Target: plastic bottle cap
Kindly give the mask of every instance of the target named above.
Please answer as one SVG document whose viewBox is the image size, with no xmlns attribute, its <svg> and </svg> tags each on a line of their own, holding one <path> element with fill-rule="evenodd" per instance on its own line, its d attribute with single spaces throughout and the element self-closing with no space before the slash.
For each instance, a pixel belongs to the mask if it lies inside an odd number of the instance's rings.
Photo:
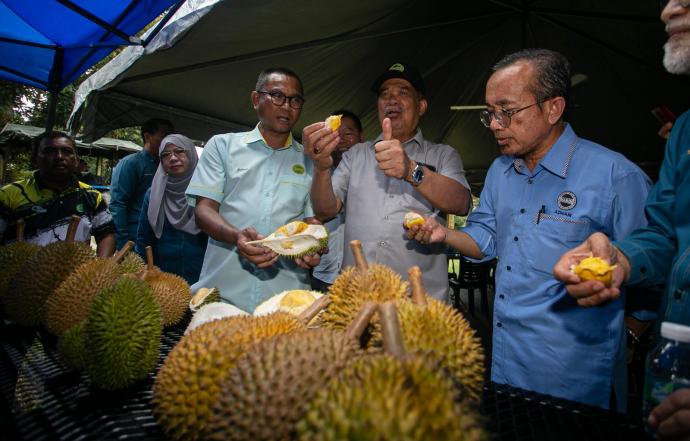
<svg viewBox="0 0 690 441">
<path fill-rule="evenodd" d="M 668 322 L 663 322 L 661 326 L 661 336 L 664 338 L 685 343 L 690 343 L 690 326 L 686 326 L 674 323 Z"/>
</svg>

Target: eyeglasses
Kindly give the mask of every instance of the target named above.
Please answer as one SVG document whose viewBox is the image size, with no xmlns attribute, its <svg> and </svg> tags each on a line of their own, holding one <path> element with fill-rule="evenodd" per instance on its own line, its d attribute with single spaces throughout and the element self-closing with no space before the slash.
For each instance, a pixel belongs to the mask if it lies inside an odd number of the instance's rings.
<svg viewBox="0 0 690 441">
<path fill-rule="evenodd" d="M 159 156 L 162 161 L 166 161 L 171 160 L 173 156 L 177 157 L 178 159 L 183 157 L 187 155 L 187 153 L 185 149 L 181 148 L 177 148 L 172 150 L 173 151 L 168 150 L 161 152 Z"/>
<path fill-rule="evenodd" d="M 678 5 L 683 8 L 690 8 L 690 0 L 675 0 Z M 660 10 L 663 11 L 666 7 L 672 0 L 660 0 L 659 5 L 660 3 Z"/>
<path fill-rule="evenodd" d="M 531 107 L 538 105 L 542 103 L 547 100 L 543 100 L 532 104 L 518 109 L 510 110 L 500 109 L 493 112 L 486 110 L 480 111 L 480 119 L 485 127 L 490 128 L 491 124 L 491 118 L 495 119 L 500 126 L 505 129 L 509 127 L 511 122 L 511 117 L 516 114 Z"/>
<path fill-rule="evenodd" d="M 279 91 L 274 91 L 270 92 L 264 91 L 256 91 L 257 93 L 262 94 L 267 94 L 270 98 L 273 104 L 277 106 L 281 106 L 288 100 L 290 107 L 294 109 L 301 109 L 305 103 L 305 99 L 300 95 L 287 96 Z"/>
</svg>

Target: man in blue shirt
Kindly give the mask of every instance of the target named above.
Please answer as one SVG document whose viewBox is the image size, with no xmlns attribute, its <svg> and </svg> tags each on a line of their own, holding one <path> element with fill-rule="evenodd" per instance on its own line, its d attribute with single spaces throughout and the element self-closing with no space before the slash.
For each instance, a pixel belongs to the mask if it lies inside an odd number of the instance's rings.
<svg viewBox="0 0 690 441">
<path fill-rule="evenodd" d="M 313 165 L 304 154 L 304 148 L 292 137 L 291 130 L 299 118 L 304 101 L 302 83 L 294 72 L 285 68 L 273 68 L 262 71 L 250 96 L 260 121 L 251 132 L 216 135 L 211 138 L 205 147 L 186 193 L 196 207 L 195 212 L 198 226 L 210 236 L 199 280 L 192 288 L 219 287 L 223 300 L 251 313 L 259 304 L 273 295 L 289 289 L 309 289 L 309 275 L 307 269 L 320 263 L 319 255 L 315 254 L 295 259 L 281 258 L 267 247 L 246 244 L 251 241 L 261 239 L 290 221 L 313 218 L 309 192 L 313 171 Z"/>
<path fill-rule="evenodd" d="M 144 142 L 143 150 L 122 159 L 113 170 L 110 192 L 111 196 L 110 209 L 116 229 L 116 248 L 121 249 L 129 241 L 136 241 L 140 212 L 145 193 L 151 185 L 153 177 L 158 166 L 158 153 L 161 140 L 175 130 L 171 122 L 163 119 L 152 119 L 141 125 L 141 135 Z"/>
<path fill-rule="evenodd" d="M 507 56 L 497 64 L 486 86 L 486 110 L 481 113 L 481 122 L 491 130 L 498 142 L 502 155 L 490 166 L 477 210 L 470 214 L 463 231 L 449 231 L 431 219 L 408 234 L 423 243 L 445 242 L 472 259 L 488 260 L 498 256 L 494 309 L 491 377 L 493 381 L 606 408 L 611 407 L 613 395 L 620 411 L 626 404 L 625 348 L 623 319 L 624 305 L 621 299 L 602 308 L 584 309 L 567 294 L 564 285 L 553 278 L 551 270 L 559 255 L 595 231 L 602 231 L 619 238 L 645 223 L 642 207 L 651 182 L 640 169 L 621 155 L 577 136 L 570 125 L 563 121 L 570 82 L 569 63 L 560 53 L 542 49 L 528 49 Z"/>
<path fill-rule="evenodd" d="M 674 124 L 666 146 L 665 155 L 657 182 L 651 192 L 645 206 L 648 223 L 646 227 L 638 229 L 622 240 L 613 235 L 613 243 L 603 234 L 593 234 L 584 243 L 563 255 L 554 268 L 555 277 L 567 284 L 567 291 L 583 306 L 608 305 L 619 300 L 621 285 L 648 286 L 665 283 L 666 287 L 660 311 L 660 320 L 690 325 L 690 111 L 686 111 Z M 670 73 L 690 75 L 690 0 L 664 0 L 661 18 L 665 24 L 669 38 L 665 46 L 664 66 Z M 673 393 L 651 412 L 648 423 L 657 429 L 657 435 L 664 439 L 687 439 L 690 435 L 690 388 L 684 388 Z M 600 281 L 582 281 L 570 271 L 570 265 L 576 262 L 582 253 L 591 253 L 617 265 L 614 271 L 611 287 L 607 288 Z"/>
</svg>

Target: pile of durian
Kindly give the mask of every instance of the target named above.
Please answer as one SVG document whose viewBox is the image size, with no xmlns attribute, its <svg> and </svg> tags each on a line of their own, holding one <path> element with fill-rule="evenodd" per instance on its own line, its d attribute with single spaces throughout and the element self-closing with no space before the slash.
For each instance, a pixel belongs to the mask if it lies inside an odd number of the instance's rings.
<svg viewBox="0 0 690 441">
<path fill-rule="evenodd" d="M 467 440 L 489 439 L 477 410 L 483 379 L 483 350 L 477 337 L 461 314 L 451 307 L 428 296 L 423 289 L 419 267 L 409 271 L 409 283 L 385 265 L 366 263 L 357 240 L 352 242 L 357 266 L 345 270 L 331 287 L 327 295 L 317 299 L 298 315 L 280 310 L 259 315 L 237 315 L 216 317 L 189 330 L 171 351 L 156 376 L 152 400 L 155 419 L 167 435 L 174 440 Z"/>
<path fill-rule="evenodd" d="M 136 254 L 130 251 L 132 242 L 110 258 L 97 258 L 88 244 L 73 241 L 80 219 L 74 216 L 64 240 L 41 247 L 23 242 L 23 222 L 17 222 L 17 242 L 0 248 L 0 266 L 3 270 L 0 279 L 0 309 L 5 317 L 17 324 L 25 326 L 42 326 L 57 337 L 57 347 L 67 364 L 77 369 L 85 369 L 94 386 L 109 390 L 125 388 L 149 376 L 155 370 L 159 357 L 162 328 L 179 323 L 186 314 L 191 297 L 190 287 L 181 277 L 161 271 L 153 265 L 150 248 L 148 252 L 148 265 Z"/>
</svg>

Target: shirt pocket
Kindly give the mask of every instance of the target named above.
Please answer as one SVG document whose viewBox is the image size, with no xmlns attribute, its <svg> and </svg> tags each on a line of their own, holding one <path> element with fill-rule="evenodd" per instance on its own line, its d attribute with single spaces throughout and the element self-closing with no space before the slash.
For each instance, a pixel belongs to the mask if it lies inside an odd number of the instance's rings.
<svg viewBox="0 0 690 441">
<path fill-rule="evenodd" d="M 532 229 L 533 233 L 530 238 L 525 254 L 528 261 L 534 270 L 551 274 L 554 266 L 563 253 L 582 243 L 590 233 L 590 221 L 586 219 L 573 219 L 568 217 L 546 214 L 540 214 L 538 220 Z"/>
<path fill-rule="evenodd" d="M 292 173 L 290 174 L 282 174 L 278 176 L 275 188 L 274 209 L 283 213 L 289 214 L 288 218 L 291 219 L 303 213 L 306 199 L 310 191 L 311 179 L 306 175 L 300 175 Z"/>
</svg>

